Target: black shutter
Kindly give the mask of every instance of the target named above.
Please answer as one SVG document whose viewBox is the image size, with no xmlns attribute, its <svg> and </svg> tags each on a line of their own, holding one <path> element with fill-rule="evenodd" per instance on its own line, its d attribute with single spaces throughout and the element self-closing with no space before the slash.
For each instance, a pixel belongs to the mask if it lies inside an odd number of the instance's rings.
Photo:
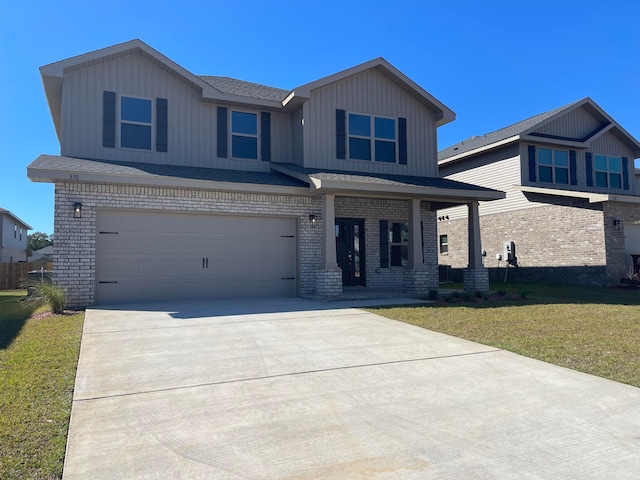
<svg viewBox="0 0 640 480">
<path fill-rule="evenodd" d="M 535 146 L 529 145 L 528 148 L 528 154 L 529 176 L 529 182 L 536 182 L 536 153 Z"/>
<path fill-rule="evenodd" d="M 577 186 L 577 167 L 576 152 L 575 150 L 571 150 L 569 151 L 570 163 L 570 184 L 575 186 L 576 184 Z"/>
<path fill-rule="evenodd" d="M 105 91 L 103 93 L 103 147 L 115 148 L 116 124 L 116 96 L 115 92 Z"/>
<path fill-rule="evenodd" d="M 270 112 L 261 112 L 261 160 L 271 162 L 271 143 L 270 120 Z"/>
<path fill-rule="evenodd" d="M 346 159 L 346 114 L 345 110 L 336 109 L 336 157 L 339 159 Z"/>
<path fill-rule="evenodd" d="M 406 122 L 406 118 L 398 118 L 398 138 L 399 160 L 399 164 L 403 165 L 407 165 L 407 139 Z"/>
<path fill-rule="evenodd" d="M 227 108 L 223 107 L 217 107 L 217 158 L 228 158 L 228 152 L 227 117 Z"/>
<path fill-rule="evenodd" d="M 156 98 L 156 150 L 159 152 L 168 152 L 168 104 L 167 99 L 160 98 Z"/>
<path fill-rule="evenodd" d="M 380 268 L 389 268 L 389 257 L 388 234 L 388 221 L 384 220 L 380 220 Z"/>
<path fill-rule="evenodd" d="M 593 182 L 593 168 L 592 155 L 590 152 L 586 152 L 585 155 L 586 164 L 587 186 L 592 187 L 593 187 L 594 183 Z"/>
<path fill-rule="evenodd" d="M 623 182 L 623 186 L 624 190 L 629 190 L 630 187 L 629 182 L 629 173 L 628 158 L 626 157 L 622 157 Z"/>
</svg>

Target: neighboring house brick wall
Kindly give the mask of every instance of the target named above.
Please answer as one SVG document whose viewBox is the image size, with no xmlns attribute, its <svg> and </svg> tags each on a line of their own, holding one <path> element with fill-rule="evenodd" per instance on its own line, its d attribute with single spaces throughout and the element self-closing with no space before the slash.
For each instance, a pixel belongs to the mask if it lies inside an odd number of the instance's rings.
<svg viewBox="0 0 640 480">
<path fill-rule="evenodd" d="M 495 270 L 498 266 L 496 254 L 503 254 L 503 243 L 508 240 L 516 243 L 516 253 L 520 268 L 510 270 L 509 279 L 527 282 L 546 282 L 576 284 L 608 284 L 620 279 L 610 275 L 607 266 L 604 222 L 606 217 L 596 204 L 588 204 L 572 207 L 554 205 L 521 211 L 507 212 L 481 217 L 482 247 L 487 254 L 484 260 L 485 267 L 492 269 L 492 280 L 501 280 L 501 275 Z M 438 224 L 438 234 L 448 234 L 449 253 L 439 255 L 439 263 L 451 265 L 454 269 L 467 268 L 467 220 L 444 221 Z M 500 262 L 500 270 L 504 273 L 505 259 Z M 622 237 L 622 252 L 624 249 L 624 237 Z"/>
</svg>

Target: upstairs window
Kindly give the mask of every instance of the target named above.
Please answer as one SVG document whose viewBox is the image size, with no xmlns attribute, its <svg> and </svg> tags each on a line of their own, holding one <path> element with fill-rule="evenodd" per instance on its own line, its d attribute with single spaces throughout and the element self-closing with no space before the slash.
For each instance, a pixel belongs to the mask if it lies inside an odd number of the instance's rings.
<svg viewBox="0 0 640 480">
<path fill-rule="evenodd" d="M 561 184 L 569 184 L 569 152 L 564 150 L 555 150 L 544 148 L 537 148 L 538 162 L 538 181 L 541 182 Z"/>
<path fill-rule="evenodd" d="M 348 155 L 350 159 L 363 160 L 390 163 L 396 163 L 396 149 L 397 137 L 396 120 L 394 119 L 349 113 L 348 118 Z"/>
<path fill-rule="evenodd" d="M 146 150 L 151 150 L 152 146 L 152 101 L 148 99 L 124 96 L 120 96 L 120 144 L 122 148 L 128 148 Z"/>
<path fill-rule="evenodd" d="M 232 111 L 231 116 L 231 137 L 232 157 L 246 159 L 258 159 L 258 137 L 257 114 L 245 112 Z"/>
<path fill-rule="evenodd" d="M 622 188 L 622 158 L 620 157 L 600 155 L 594 155 L 595 163 L 595 179 L 596 187 L 609 188 Z"/>
</svg>

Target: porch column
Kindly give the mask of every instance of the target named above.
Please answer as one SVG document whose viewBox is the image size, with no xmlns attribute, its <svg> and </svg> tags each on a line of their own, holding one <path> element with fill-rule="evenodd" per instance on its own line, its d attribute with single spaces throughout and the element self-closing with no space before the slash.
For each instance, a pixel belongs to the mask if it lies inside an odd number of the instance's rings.
<svg viewBox="0 0 640 480">
<path fill-rule="evenodd" d="M 337 267 L 336 243 L 335 230 L 335 194 L 324 194 L 322 197 L 323 232 L 322 254 L 323 268 L 333 268 Z"/>
<path fill-rule="evenodd" d="M 408 254 L 408 262 L 407 267 L 404 272 L 404 284 L 406 295 L 413 297 L 426 297 L 428 293 L 428 271 L 423 260 L 422 230 L 421 219 L 421 202 L 419 198 L 413 198 L 408 201 L 408 223 L 409 231 Z"/>
<path fill-rule="evenodd" d="M 420 199 L 413 199 L 409 200 L 409 237 L 408 266 L 410 269 L 423 268 L 422 239 L 420 207 Z"/>
<path fill-rule="evenodd" d="M 321 266 L 317 273 L 316 284 L 316 294 L 322 298 L 334 298 L 342 294 L 342 272 L 337 263 L 335 225 L 335 194 L 327 194 L 322 194 L 322 243 L 321 247 L 322 255 Z"/>
<path fill-rule="evenodd" d="M 482 257 L 479 212 L 479 201 L 473 201 L 468 204 L 468 256 L 469 260 L 468 267 L 463 274 L 464 290 L 471 293 L 480 292 L 489 292 L 489 281 L 488 270 L 483 266 Z"/>
</svg>

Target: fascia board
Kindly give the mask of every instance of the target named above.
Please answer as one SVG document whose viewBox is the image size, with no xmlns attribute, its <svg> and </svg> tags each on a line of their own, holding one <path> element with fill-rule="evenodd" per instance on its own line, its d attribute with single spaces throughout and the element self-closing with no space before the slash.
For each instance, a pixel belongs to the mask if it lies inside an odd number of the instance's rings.
<svg viewBox="0 0 640 480">
<path fill-rule="evenodd" d="M 554 196 L 578 198 L 589 200 L 589 203 L 596 203 L 608 201 L 610 200 L 610 195 L 606 194 L 601 194 L 595 193 L 574 191 L 536 187 L 517 185 L 513 185 L 512 188 L 526 193 L 533 193 Z"/>
<path fill-rule="evenodd" d="M 5 215 L 13 219 L 14 223 L 16 223 L 22 226 L 27 230 L 33 230 L 33 227 L 32 227 L 11 212 L 5 209 L 0 209 L 0 215 Z"/>
<path fill-rule="evenodd" d="M 312 190 L 318 190 L 333 191 L 339 194 L 343 192 L 349 192 L 376 196 L 383 194 L 387 197 L 392 196 L 409 197 L 413 198 L 418 197 L 424 198 L 425 197 L 442 200 L 444 199 L 449 200 L 453 199 L 469 201 L 474 200 L 480 200 L 487 201 L 505 198 L 505 193 L 500 191 L 477 191 L 450 189 L 404 185 L 361 184 L 357 183 L 316 178 L 311 174 L 310 179 L 313 185 Z"/>
<path fill-rule="evenodd" d="M 309 189 L 305 187 L 291 187 L 275 185 L 226 182 L 220 182 L 208 180 L 188 179 L 176 177 L 167 177 L 151 175 L 118 175 L 89 172 L 77 174 L 74 170 L 74 175 L 78 175 L 79 179 L 69 180 L 70 171 L 63 169 L 43 169 L 27 167 L 27 176 L 32 182 L 51 183 L 63 183 L 67 182 L 76 183 L 122 184 L 131 185 L 190 188 L 213 190 L 235 191 L 251 193 L 266 193 L 300 195 L 309 195 Z"/>
<path fill-rule="evenodd" d="M 527 135 L 521 135 L 520 137 L 522 141 L 533 143 L 542 144 L 559 145 L 581 149 L 586 149 L 589 147 L 587 142 L 583 142 L 551 138 L 535 136 Z"/>
<path fill-rule="evenodd" d="M 516 135 L 511 137 L 471 150 L 443 159 L 438 161 L 438 166 L 442 165 L 456 161 L 464 158 L 470 156 L 485 152 L 517 141 L 521 139 L 519 135 Z"/>
</svg>

